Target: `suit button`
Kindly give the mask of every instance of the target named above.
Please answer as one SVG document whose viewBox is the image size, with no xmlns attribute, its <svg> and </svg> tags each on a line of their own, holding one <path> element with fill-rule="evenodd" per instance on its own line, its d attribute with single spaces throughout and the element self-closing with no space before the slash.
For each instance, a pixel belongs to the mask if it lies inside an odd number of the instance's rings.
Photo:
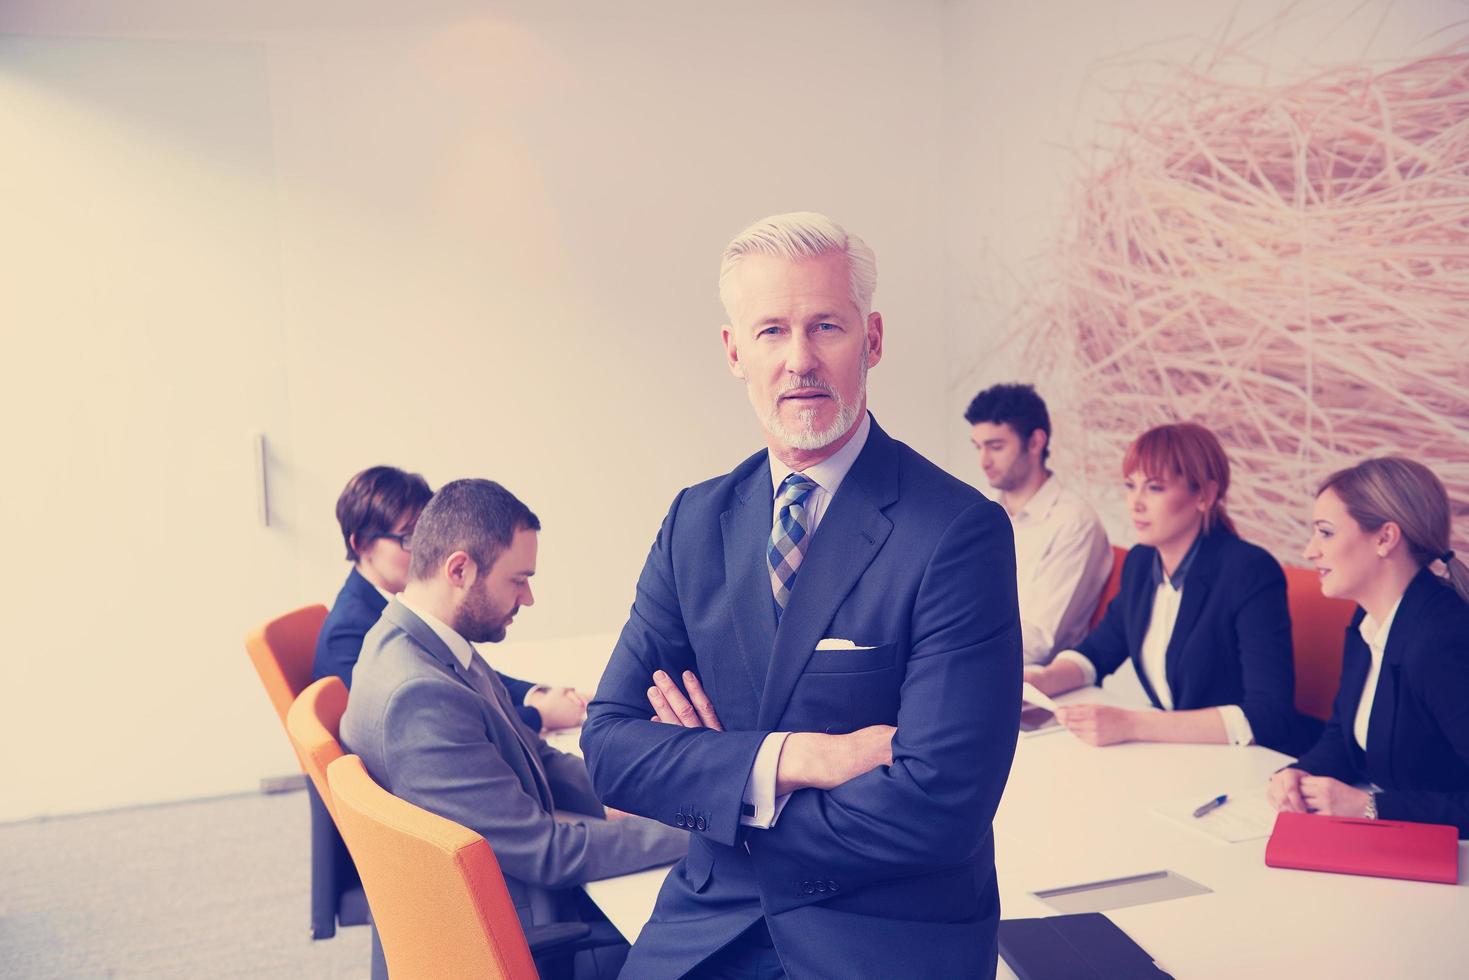
<svg viewBox="0 0 1469 980">
<path fill-rule="evenodd" d="M 811 881 L 804 881 L 801 885 L 802 892 L 807 895 L 814 894 L 815 888 Z"/>
<path fill-rule="evenodd" d="M 686 827 L 686 820 L 685 815 L 681 813 L 676 813 L 675 822 L 678 827 Z"/>
<path fill-rule="evenodd" d="M 707 828 L 707 822 L 705 818 L 701 816 L 696 819 L 695 824 L 697 831 L 705 831 Z"/>
<path fill-rule="evenodd" d="M 838 890 L 837 882 L 829 880 L 826 884 L 827 884 L 828 890 L 834 892 Z"/>
<path fill-rule="evenodd" d="M 815 883 L 815 891 L 824 893 L 828 890 L 826 881 L 818 880 Z"/>
</svg>

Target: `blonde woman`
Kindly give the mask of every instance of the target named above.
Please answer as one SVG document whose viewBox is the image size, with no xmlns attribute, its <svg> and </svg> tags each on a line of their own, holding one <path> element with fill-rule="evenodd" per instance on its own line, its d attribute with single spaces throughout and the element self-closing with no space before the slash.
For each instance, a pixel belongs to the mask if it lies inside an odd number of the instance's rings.
<svg viewBox="0 0 1469 980">
<path fill-rule="evenodd" d="M 1317 567 L 1324 595 L 1354 600 L 1360 606 L 1347 633 L 1341 681 L 1332 716 L 1317 744 L 1296 762 L 1272 776 L 1268 794 L 1277 809 L 1342 816 L 1393 819 L 1456 825 L 1461 839 L 1469 835 L 1469 583 L 1469 570 L 1451 549 L 1451 511 L 1444 485 L 1424 465 L 1399 456 L 1371 459 L 1331 475 L 1319 489 L 1313 512 L 1313 532 L 1304 556 Z"/>
</svg>

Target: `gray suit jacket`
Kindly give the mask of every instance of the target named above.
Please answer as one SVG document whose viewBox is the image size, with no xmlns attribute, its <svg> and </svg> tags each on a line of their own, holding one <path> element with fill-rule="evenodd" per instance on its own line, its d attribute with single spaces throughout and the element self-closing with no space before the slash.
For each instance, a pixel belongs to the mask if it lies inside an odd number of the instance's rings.
<svg viewBox="0 0 1469 980">
<path fill-rule="evenodd" d="M 501 681 L 478 658 L 467 672 L 427 624 L 394 599 L 365 638 L 341 726 L 341 740 L 348 751 L 358 754 L 374 779 L 392 794 L 477 831 L 493 848 L 524 926 L 557 920 L 554 891 L 679 860 L 687 850 L 688 834 L 639 817 L 608 822 L 581 759 L 552 749 L 519 719 Z"/>
</svg>

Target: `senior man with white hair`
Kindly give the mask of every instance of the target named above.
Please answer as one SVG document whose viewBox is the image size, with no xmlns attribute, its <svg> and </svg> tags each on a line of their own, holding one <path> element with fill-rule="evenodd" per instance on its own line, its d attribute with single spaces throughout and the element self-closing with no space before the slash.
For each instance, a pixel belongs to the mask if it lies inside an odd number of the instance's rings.
<svg viewBox="0 0 1469 980">
<path fill-rule="evenodd" d="M 722 332 L 729 370 L 745 384 L 767 445 L 730 472 L 678 494 L 644 565 L 631 612 L 589 712 L 581 741 L 595 786 L 607 804 L 683 828 L 692 834 L 688 857 L 669 877 L 624 969 L 624 977 L 992 977 L 998 908 L 991 822 L 1008 774 L 1017 734 L 1021 661 L 1013 539 L 1002 509 L 885 433 L 867 411 L 866 375 L 883 357 L 884 320 L 870 309 L 877 271 L 871 249 L 823 215 L 800 213 L 767 217 L 737 236 L 724 251 L 719 290 L 729 319 Z"/>
</svg>

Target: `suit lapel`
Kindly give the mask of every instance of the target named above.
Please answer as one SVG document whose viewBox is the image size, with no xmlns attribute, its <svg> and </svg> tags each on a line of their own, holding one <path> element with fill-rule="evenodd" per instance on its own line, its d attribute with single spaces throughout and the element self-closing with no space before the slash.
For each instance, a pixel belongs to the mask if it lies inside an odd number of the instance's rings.
<svg viewBox="0 0 1469 980">
<path fill-rule="evenodd" d="M 738 487 L 734 504 L 721 515 L 726 583 L 731 601 L 737 644 L 755 699 L 760 699 L 769 667 L 776 626 L 766 551 L 773 521 L 773 494 L 768 465 L 760 466 Z"/>
<path fill-rule="evenodd" d="M 825 628 L 888 537 L 893 525 L 881 510 L 898 499 L 897 461 L 892 442 L 874 422 L 865 446 L 832 499 L 804 557 L 788 603 L 775 632 L 771 661 L 761 696 L 758 728 L 773 727 L 784 713 L 794 689 Z"/>
<path fill-rule="evenodd" d="M 1351 759 L 1359 766 L 1363 763 L 1362 751 L 1355 738 L 1355 720 L 1370 664 L 1370 651 L 1357 630 L 1357 622 L 1354 618 L 1353 624 L 1347 627 L 1344 645 L 1343 667 L 1337 702 L 1342 736 Z"/>
<path fill-rule="evenodd" d="M 435 659 L 463 682 L 468 683 L 453 653 L 433 629 L 395 598 L 384 610 L 382 617 L 408 634 Z"/>
<path fill-rule="evenodd" d="M 355 567 L 349 572 L 348 581 L 352 590 L 369 609 L 381 614 L 389 602 Z"/>
<path fill-rule="evenodd" d="M 1425 589 L 1438 586 L 1432 581 L 1432 574 L 1425 567 L 1410 583 L 1392 619 L 1371 712 L 1369 716 L 1366 767 L 1369 777 L 1376 781 L 1392 778 L 1392 755 L 1399 676 L 1405 651 L 1414 645 L 1420 610 L 1428 594 Z M 1359 683 L 1358 698 L 1361 694 Z"/>
<path fill-rule="evenodd" d="M 1150 548 L 1153 557 L 1145 564 L 1141 585 L 1129 599 L 1133 605 L 1129 621 L 1134 625 L 1135 633 L 1127 638 L 1135 673 L 1144 691 L 1154 706 L 1161 709 L 1161 703 L 1143 667 L 1141 648 L 1150 625 L 1156 597 L 1156 589 L 1152 584 L 1151 574 L 1152 562 L 1156 560 L 1156 551 Z"/>
<path fill-rule="evenodd" d="M 1185 670 L 1181 651 L 1191 632 L 1197 624 L 1210 591 L 1216 569 L 1222 531 L 1216 529 L 1204 539 L 1184 579 L 1178 614 L 1165 654 L 1165 675 L 1176 707 L 1184 690 Z"/>
</svg>

